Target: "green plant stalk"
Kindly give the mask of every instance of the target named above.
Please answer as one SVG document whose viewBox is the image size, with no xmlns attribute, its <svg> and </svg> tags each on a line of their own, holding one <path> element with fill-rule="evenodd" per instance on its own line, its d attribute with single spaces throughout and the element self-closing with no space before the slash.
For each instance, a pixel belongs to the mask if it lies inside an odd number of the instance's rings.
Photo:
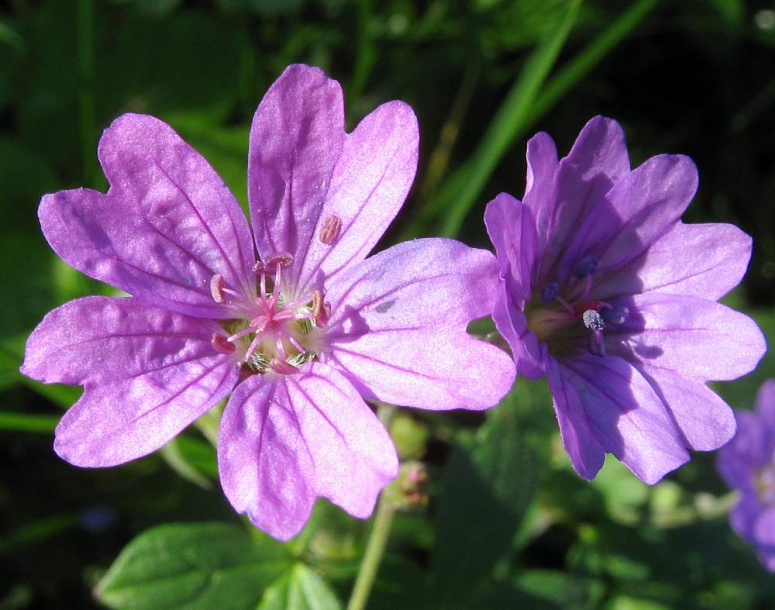
<svg viewBox="0 0 775 610">
<path fill-rule="evenodd" d="M 40 415 L 16 413 L 6 411 L 0 413 L 0 429 L 42 434 L 48 435 L 52 434 L 60 418 L 55 416 Z"/>
<path fill-rule="evenodd" d="M 382 492 L 380 497 L 370 535 L 349 602 L 346 610 L 364 610 L 382 560 L 395 514 L 396 508 L 393 502 Z M 380 402 L 377 409 L 377 415 L 384 426 L 388 429 L 396 410 L 394 406 Z"/>
<path fill-rule="evenodd" d="M 362 94 L 375 60 L 375 50 L 370 27 L 372 11 L 372 0 L 361 0 L 357 5 L 357 26 L 355 64 L 353 68 L 353 74 L 348 91 L 348 99 L 350 104 L 356 105 Z"/>
<path fill-rule="evenodd" d="M 487 130 L 474 155 L 474 162 L 462 191 L 458 193 L 455 199 L 455 205 L 448 208 L 448 214 L 442 217 L 439 233 L 443 236 L 454 237 L 458 235 L 466 216 L 475 203 L 498 163 L 517 135 L 526 128 L 526 119 L 531 107 L 554 64 L 576 20 L 580 5 L 580 0 L 576 0 L 570 4 L 564 18 L 555 32 L 544 40 L 530 57 L 523 72 L 512 87 Z"/>
<path fill-rule="evenodd" d="M 364 610 L 382 560 L 395 514 L 396 509 L 392 502 L 382 493 L 380 498 L 368 543 L 348 605 L 346 610 Z"/>
<path fill-rule="evenodd" d="M 576 55 L 551 79 L 547 83 L 529 110 L 525 123 L 527 125 L 533 124 L 543 116 L 576 84 L 594 68 L 607 54 L 638 26 L 650 11 L 654 9 L 660 0 L 638 0 L 601 34 Z"/>
<path fill-rule="evenodd" d="M 94 76 L 94 11 L 93 0 L 78 0 L 77 7 L 78 30 L 77 41 L 77 64 L 79 87 L 79 123 L 83 180 L 85 184 L 91 184 L 96 171 L 95 144 L 93 140 L 96 129 L 96 110 Z"/>
<path fill-rule="evenodd" d="M 467 214 L 473 206 L 496 166 L 519 132 L 525 129 L 525 119 L 571 30 L 579 12 L 580 0 L 573 0 L 556 30 L 546 37 L 530 55 L 524 68 L 514 83 L 479 143 L 470 160 L 450 178 L 434 200 L 430 202 L 416 223 L 401 235 L 400 240 L 409 239 L 428 232 L 444 236 L 453 237 L 457 235 Z M 465 175 L 464 179 L 460 179 L 461 174 Z"/>
</svg>

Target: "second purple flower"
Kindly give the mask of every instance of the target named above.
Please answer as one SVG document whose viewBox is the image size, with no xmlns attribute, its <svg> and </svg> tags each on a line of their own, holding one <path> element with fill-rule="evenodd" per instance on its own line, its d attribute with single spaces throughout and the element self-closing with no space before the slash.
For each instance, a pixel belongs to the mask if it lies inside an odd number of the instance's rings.
<svg viewBox="0 0 775 610">
<path fill-rule="evenodd" d="M 547 375 L 564 445 L 578 474 L 592 479 L 602 466 L 606 452 L 613 454 L 645 482 L 653 483 L 689 459 L 689 450 L 715 450 L 734 436 L 735 420 L 731 408 L 705 384 L 710 380 L 731 380 L 754 369 L 766 349 L 762 333 L 750 318 L 716 302 L 740 282 L 750 260 L 751 238 L 730 224 L 684 224 L 679 220 L 697 189 L 697 171 L 691 159 L 681 155 L 659 155 L 631 170 L 622 128 L 613 120 L 596 116 L 582 130 L 568 156 L 560 160 L 552 138 L 541 132 L 527 146 L 527 186 L 522 202 L 504 193 L 488 204 L 485 220 L 500 262 L 501 286 L 492 317 L 512 349 L 519 374 L 534 379 Z"/>
</svg>

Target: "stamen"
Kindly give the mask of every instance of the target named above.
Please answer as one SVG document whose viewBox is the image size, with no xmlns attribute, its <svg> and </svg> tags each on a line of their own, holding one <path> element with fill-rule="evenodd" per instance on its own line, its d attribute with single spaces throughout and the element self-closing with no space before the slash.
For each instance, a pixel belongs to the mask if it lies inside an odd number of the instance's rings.
<svg viewBox="0 0 775 610">
<path fill-rule="evenodd" d="M 577 264 L 572 275 L 579 279 L 583 279 L 595 273 L 599 266 L 599 261 L 593 257 L 588 256 L 581 259 Z"/>
<path fill-rule="evenodd" d="M 211 295 L 213 299 L 216 303 L 221 304 L 225 303 L 224 284 L 223 277 L 219 274 L 215 274 L 211 279 L 210 283 L 210 287 Z"/>
<path fill-rule="evenodd" d="M 211 340 L 211 344 L 215 351 L 219 353 L 227 355 L 235 352 L 236 346 L 232 343 L 224 336 L 218 333 L 214 333 Z"/>
<path fill-rule="evenodd" d="M 340 234 L 342 226 L 342 221 L 337 215 L 329 215 L 324 221 L 321 228 L 319 236 L 319 240 L 326 245 L 332 245 L 338 238 Z"/>
<path fill-rule="evenodd" d="M 606 354 L 606 348 L 602 331 L 598 330 L 594 330 L 588 337 L 588 349 L 591 354 L 600 357 L 604 357 Z"/>
</svg>

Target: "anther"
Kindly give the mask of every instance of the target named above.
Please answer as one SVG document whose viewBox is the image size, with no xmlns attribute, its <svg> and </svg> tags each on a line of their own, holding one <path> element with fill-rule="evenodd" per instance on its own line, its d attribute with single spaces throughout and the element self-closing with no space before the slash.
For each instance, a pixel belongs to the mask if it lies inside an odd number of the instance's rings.
<svg viewBox="0 0 775 610">
<path fill-rule="evenodd" d="M 606 324 L 614 324 L 618 325 L 623 324 L 629 314 L 629 309 L 622 305 L 614 305 L 609 307 L 600 309 L 600 313 L 603 319 Z"/>
<path fill-rule="evenodd" d="M 543 304 L 548 304 L 555 300 L 559 294 L 559 286 L 556 281 L 552 281 L 545 285 L 540 294 L 541 300 Z"/>
<path fill-rule="evenodd" d="M 283 360 L 277 358 L 273 358 L 269 363 L 269 368 L 273 371 L 278 374 L 285 375 L 289 375 L 293 374 L 298 373 L 300 369 L 293 365 Z"/>
<path fill-rule="evenodd" d="M 330 312 L 330 306 L 325 303 L 321 291 L 315 290 L 312 297 L 312 314 L 314 321 L 315 319 L 316 326 L 321 327 L 325 326 L 329 318 Z"/>
<path fill-rule="evenodd" d="M 319 235 L 319 240 L 326 245 L 332 245 L 338 238 L 340 234 L 342 226 L 342 221 L 337 215 L 329 215 L 323 222 Z"/>
<path fill-rule="evenodd" d="M 222 304 L 225 302 L 224 287 L 224 282 L 223 277 L 219 274 L 215 274 L 211 279 L 210 283 L 210 287 L 211 295 L 213 299 L 216 303 Z"/>
<path fill-rule="evenodd" d="M 588 256 L 581 259 L 577 264 L 574 270 L 573 275 L 579 279 L 583 279 L 595 273 L 599 266 L 599 261 L 593 257 Z"/>
<path fill-rule="evenodd" d="M 278 267 L 286 267 L 292 264 L 294 260 L 294 258 L 292 254 L 285 252 L 279 252 L 268 257 L 265 262 L 258 261 L 253 267 L 253 271 L 258 274 L 270 274 L 275 272 Z"/>
<path fill-rule="evenodd" d="M 236 346 L 232 343 L 224 336 L 218 333 L 214 333 L 211 339 L 211 344 L 215 351 L 219 353 L 227 355 L 235 352 Z"/>
</svg>

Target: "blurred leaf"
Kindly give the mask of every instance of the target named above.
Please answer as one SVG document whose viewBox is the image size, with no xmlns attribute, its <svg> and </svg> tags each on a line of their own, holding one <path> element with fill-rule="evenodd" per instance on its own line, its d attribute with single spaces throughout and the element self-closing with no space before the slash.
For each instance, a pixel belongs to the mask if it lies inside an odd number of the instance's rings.
<svg viewBox="0 0 775 610">
<path fill-rule="evenodd" d="M 646 599 L 640 599 L 624 595 L 619 595 L 610 600 L 605 606 L 605 610 L 671 610 L 674 606 Z"/>
<path fill-rule="evenodd" d="M 37 415 L 4 411 L 0 411 L 0 429 L 11 430 L 52 435 L 60 417 L 55 417 L 44 415 Z"/>
<path fill-rule="evenodd" d="M 225 10 L 230 11 L 244 10 L 267 16 L 291 13 L 299 10 L 304 5 L 304 0 L 217 0 L 220 7 Z"/>
<path fill-rule="evenodd" d="M 368 602 L 368 610 L 425 610 L 429 608 L 427 601 L 428 586 L 427 575 L 417 563 L 409 558 L 398 553 L 388 553 L 380 566 L 378 575 Z M 391 531 L 391 543 L 395 544 L 395 537 Z"/>
<path fill-rule="evenodd" d="M 514 536 L 534 497 L 548 462 L 549 447 L 542 432 L 542 414 L 550 413 L 542 392 L 534 392 L 536 384 L 519 382 L 499 406 L 489 412 L 487 421 L 474 437 L 456 444 L 448 463 L 443 493 L 439 501 L 436 540 L 431 560 L 433 583 L 433 599 L 444 607 L 466 607 L 467 596 L 471 595 L 479 580 L 490 573 L 511 547 Z"/>
<path fill-rule="evenodd" d="M 158 17 L 166 15 L 172 12 L 182 4 L 182 0 L 111 0 L 114 4 L 130 6 L 141 13 Z"/>
<path fill-rule="evenodd" d="M 218 118 L 207 112 L 175 112 L 166 114 L 165 118 L 189 144 L 193 146 L 212 165 L 247 212 L 247 163 L 249 136 L 249 125 L 224 128 L 212 122 Z"/>
<path fill-rule="evenodd" d="M 738 28 L 742 26 L 745 18 L 745 8 L 743 0 L 711 0 L 711 2 L 720 14 L 727 24 L 735 28 Z"/>
<path fill-rule="evenodd" d="M 212 444 L 186 434 L 182 434 L 176 438 L 177 447 L 184 460 L 198 471 L 214 479 L 218 478 L 218 468 L 215 448 Z"/>
<path fill-rule="evenodd" d="M 530 594 L 536 598 L 552 604 L 552 607 L 560 608 L 567 610 L 598 607 L 605 593 L 605 585 L 602 580 L 576 575 L 555 570 L 528 570 L 520 572 L 512 581 L 512 585 L 518 590 Z"/>
<path fill-rule="evenodd" d="M 302 563 L 296 563 L 293 568 L 267 589 L 257 610 L 338 610 L 342 607 L 336 596 L 327 583 L 313 571 Z"/>
<path fill-rule="evenodd" d="M 612 456 L 607 454 L 605 464 L 595 479 L 590 483 L 595 487 L 600 490 L 605 501 L 608 514 L 615 520 L 625 523 L 635 523 L 642 517 L 644 504 L 648 501 L 651 488 L 634 476 L 630 470 Z"/>
<path fill-rule="evenodd" d="M 0 538 L 0 555 L 7 555 L 17 552 L 31 544 L 45 540 L 66 530 L 77 526 L 81 523 L 78 515 L 63 514 L 55 516 L 36 520 L 3 534 Z"/>
<path fill-rule="evenodd" d="M 284 545 L 264 535 L 254 535 L 245 528 L 219 523 L 161 525 L 145 532 L 133 540 L 122 552 L 95 590 L 95 598 L 112 608 L 130 608 L 134 610 L 195 609 L 242 610 L 256 606 L 265 590 L 293 565 L 293 559 Z"/>
<path fill-rule="evenodd" d="M 212 488 L 212 484 L 209 479 L 201 474 L 194 465 L 191 464 L 181 450 L 177 437 L 171 440 L 159 450 L 160 455 L 173 470 L 183 478 L 204 489 L 208 489 Z"/>
</svg>

